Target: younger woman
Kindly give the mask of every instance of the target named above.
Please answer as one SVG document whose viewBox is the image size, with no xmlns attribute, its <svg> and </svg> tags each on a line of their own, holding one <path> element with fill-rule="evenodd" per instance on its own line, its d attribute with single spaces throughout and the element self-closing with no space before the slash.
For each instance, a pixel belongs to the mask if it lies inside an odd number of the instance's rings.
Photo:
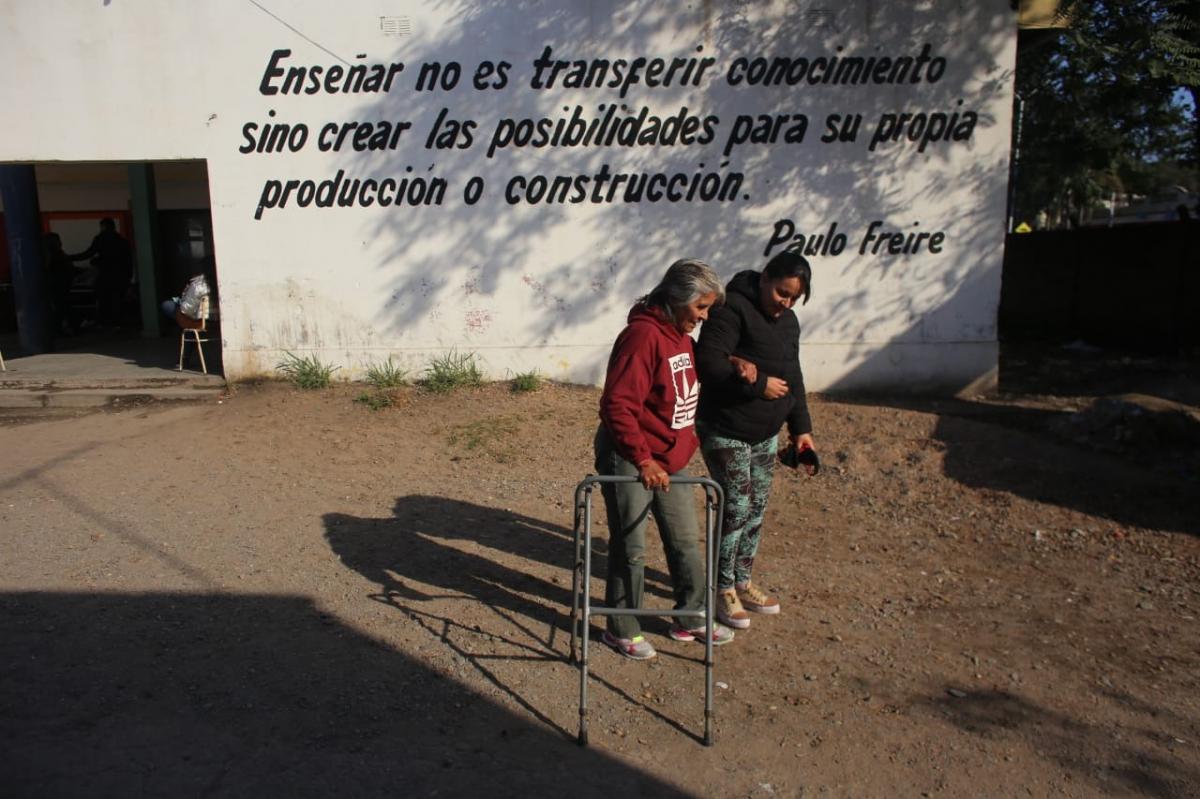
<svg viewBox="0 0 1200 799">
<path fill-rule="evenodd" d="M 696 351 L 703 389 L 698 425 L 704 459 L 712 478 L 721 484 L 726 494 L 717 578 L 717 618 L 739 630 L 750 626 L 749 612 L 774 615 L 780 611 L 779 601 L 756 587 L 751 579 L 777 453 L 777 433 L 786 421 L 791 446 L 798 451 L 813 447 L 812 430 L 798 356 L 800 328 L 792 307 L 801 296 L 806 303 L 811 289 L 811 270 L 804 256 L 787 250 L 773 257 L 761 273 L 749 270 L 738 273 L 727 285 L 727 303 L 714 311 L 701 332 Z"/>
</svg>

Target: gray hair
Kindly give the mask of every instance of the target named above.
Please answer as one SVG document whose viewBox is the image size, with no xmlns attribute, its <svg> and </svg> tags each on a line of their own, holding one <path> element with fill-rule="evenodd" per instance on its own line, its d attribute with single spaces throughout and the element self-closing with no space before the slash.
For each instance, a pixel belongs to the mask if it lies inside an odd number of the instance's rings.
<svg viewBox="0 0 1200 799">
<path fill-rule="evenodd" d="M 674 315 L 677 310 L 686 306 L 705 294 L 716 293 L 718 303 L 724 302 L 725 292 L 719 278 L 713 269 L 707 264 L 696 259 L 685 259 L 676 261 L 670 266 L 657 286 L 648 294 L 641 298 L 641 302 L 652 308 L 656 308 L 670 316 Z"/>
</svg>

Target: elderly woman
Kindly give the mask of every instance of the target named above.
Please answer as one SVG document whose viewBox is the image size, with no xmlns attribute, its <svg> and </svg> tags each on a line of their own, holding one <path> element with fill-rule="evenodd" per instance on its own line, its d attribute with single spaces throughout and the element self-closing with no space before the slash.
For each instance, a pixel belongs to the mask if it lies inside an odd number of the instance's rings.
<svg viewBox="0 0 1200 799">
<path fill-rule="evenodd" d="M 711 477 L 723 486 L 725 497 L 717 574 L 717 617 L 726 624 L 739 629 L 750 627 L 750 613 L 777 614 L 781 610 L 778 600 L 761 591 L 751 580 L 777 453 L 777 435 L 786 421 L 790 446 L 797 452 L 813 448 L 812 428 L 799 359 L 799 322 L 791 307 L 802 297 L 806 303 L 811 289 L 811 269 L 806 259 L 795 251 L 784 251 L 770 260 L 762 272 L 749 270 L 738 273 L 727 285 L 727 301 L 705 325 L 696 348 L 699 373 L 705 390 L 699 409 L 698 429 L 705 461 Z"/>
<path fill-rule="evenodd" d="M 600 474 L 634 476 L 638 482 L 602 485 L 610 533 L 606 605 L 615 608 L 640 608 L 644 589 L 645 529 L 648 515 L 653 514 L 661 536 L 672 581 L 676 609 L 697 610 L 704 606 L 705 572 L 698 548 L 698 526 L 693 500 L 687 491 L 669 492 L 671 477 L 680 476 L 699 444 L 693 427 L 699 391 L 691 334 L 708 316 L 709 310 L 724 298 L 720 282 L 709 265 L 685 258 L 671 265 L 659 284 L 630 310 L 627 324 L 613 346 L 600 405 L 600 423 L 594 443 L 597 470 Z M 656 656 L 653 646 L 642 636 L 636 616 L 609 615 L 603 641 L 624 656 L 641 661 Z M 704 641 L 705 629 L 693 619 L 677 617 L 668 634 L 677 641 Z M 728 628 L 714 625 L 713 645 L 725 644 L 734 637 Z"/>
</svg>

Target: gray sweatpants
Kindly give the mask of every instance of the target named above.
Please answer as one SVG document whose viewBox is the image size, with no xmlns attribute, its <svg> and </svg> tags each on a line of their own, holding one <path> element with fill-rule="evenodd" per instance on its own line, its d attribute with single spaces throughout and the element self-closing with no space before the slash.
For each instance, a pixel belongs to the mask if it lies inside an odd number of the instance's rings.
<svg viewBox="0 0 1200 799">
<path fill-rule="evenodd" d="M 660 490 L 648 491 L 639 482 L 602 485 L 609 530 L 608 572 L 605 604 L 615 608 L 641 608 L 644 590 L 645 527 L 651 513 L 658 527 L 672 581 L 676 609 L 698 610 L 703 608 L 705 571 L 699 548 L 698 526 L 692 492 L 681 485 L 668 492 Z M 601 425 L 597 432 L 594 443 L 596 469 L 599 474 L 638 476 L 637 467 L 617 454 L 606 429 Z M 608 616 L 608 630 L 618 638 L 631 638 L 641 633 L 638 618 L 631 616 Z M 696 618 L 677 618 L 677 622 L 687 628 L 698 628 L 702 622 Z M 687 476 L 683 470 L 670 476 Z"/>
</svg>

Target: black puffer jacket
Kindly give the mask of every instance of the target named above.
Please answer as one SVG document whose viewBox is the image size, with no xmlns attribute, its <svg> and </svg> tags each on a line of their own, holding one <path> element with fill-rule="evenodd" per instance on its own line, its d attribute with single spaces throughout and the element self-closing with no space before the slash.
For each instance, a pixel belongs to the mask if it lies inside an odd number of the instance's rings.
<svg viewBox="0 0 1200 799">
<path fill-rule="evenodd" d="M 759 303 L 760 273 L 748 270 L 736 274 L 727 286 L 726 302 L 710 312 L 709 319 L 703 323 L 695 352 L 701 385 L 698 418 L 700 424 L 718 434 L 750 443 L 758 443 L 776 435 L 785 421 L 792 436 L 812 432 L 798 352 L 800 328 L 794 312 L 789 308 L 777 319 L 771 319 L 762 311 Z M 759 372 L 754 386 L 744 382 L 728 359 L 731 354 L 754 363 Z M 788 383 L 790 394 L 775 400 L 766 400 L 762 395 L 768 377 L 780 377 Z"/>
</svg>

